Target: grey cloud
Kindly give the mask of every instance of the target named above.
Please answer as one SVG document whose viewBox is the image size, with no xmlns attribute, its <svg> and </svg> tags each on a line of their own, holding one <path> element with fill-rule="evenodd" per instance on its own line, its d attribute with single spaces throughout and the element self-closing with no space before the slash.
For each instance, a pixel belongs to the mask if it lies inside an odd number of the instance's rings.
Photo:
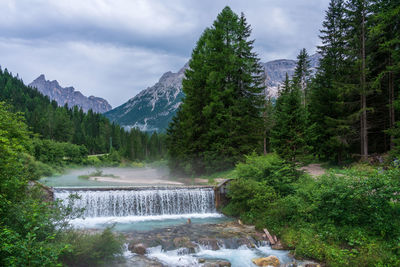
<svg viewBox="0 0 400 267">
<path fill-rule="evenodd" d="M 210 26 L 217 15 L 225 5 L 230 5 L 235 12 L 239 13 L 243 11 L 253 30 L 252 38 L 256 39 L 255 48 L 262 60 L 266 61 L 281 58 L 294 58 L 303 46 L 313 53 L 318 42 L 318 32 L 329 0 L 279 0 L 225 1 L 205 0 L 201 1 L 165 0 L 86 0 L 57 1 L 47 0 L 1 0 L 0 5 L 0 65 L 18 73 L 28 83 L 41 73 L 45 73 L 47 78 L 59 80 L 61 85 L 66 86 L 71 85 L 87 95 L 93 94 L 108 99 L 113 106 L 121 104 L 141 90 L 154 84 L 163 73 L 169 70 L 176 71 L 189 59 L 191 51 L 204 28 Z"/>
</svg>

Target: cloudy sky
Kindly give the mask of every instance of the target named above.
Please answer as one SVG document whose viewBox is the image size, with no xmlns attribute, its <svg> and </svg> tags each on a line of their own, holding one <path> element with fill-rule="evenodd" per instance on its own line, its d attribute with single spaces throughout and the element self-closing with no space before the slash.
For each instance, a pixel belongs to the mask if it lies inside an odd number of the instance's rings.
<svg viewBox="0 0 400 267">
<path fill-rule="evenodd" d="M 43 72 L 48 80 L 58 80 L 62 87 L 73 86 L 87 96 L 94 95 L 107 99 L 113 107 L 121 105 L 140 91 L 156 83 L 163 73 L 170 70 L 176 72 L 189 60 L 192 49 L 204 29 L 212 24 L 218 13 L 228 4 L 237 14 L 243 11 L 253 30 L 252 37 L 255 41 L 255 48 L 263 62 L 283 58 L 294 59 L 300 49 L 304 47 L 312 54 L 319 43 L 318 35 L 329 0 L 237 0 L 231 1 L 219 0 L 0 0 L 0 65 L 21 77 L 27 85 Z"/>
</svg>

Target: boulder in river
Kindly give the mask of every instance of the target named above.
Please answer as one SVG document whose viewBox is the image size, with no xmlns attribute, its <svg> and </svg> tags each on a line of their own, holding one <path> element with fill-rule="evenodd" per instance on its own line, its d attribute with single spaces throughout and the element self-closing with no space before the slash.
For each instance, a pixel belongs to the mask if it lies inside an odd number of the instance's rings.
<svg viewBox="0 0 400 267">
<path fill-rule="evenodd" d="M 197 245 L 190 241 L 189 237 L 177 237 L 173 239 L 173 243 L 176 248 L 185 248 L 187 249 L 189 253 L 195 253 L 195 251 L 197 247 Z"/>
<path fill-rule="evenodd" d="M 284 247 L 279 239 L 274 245 L 271 245 L 271 248 L 277 250 L 286 250 L 289 248 Z"/>
<path fill-rule="evenodd" d="M 231 263 L 229 261 L 221 260 L 216 260 L 218 261 L 208 262 L 205 263 L 201 266 L 206 267 L 231 267 Z"/>
<path fill-rule="evenodd" d="M 269 257 L 259 258 L 253 259 L 252 261 L 255 265 L 260 266 L 272 266 L 276 267 L 280 266 L 280 262 L 278 258 L 275 256 L 267 256 Z"/>
<path fill-rule="evenodd" d="M 144 255 L 146 252 L 146 246 L 144 244 L 140 243 L 138 244 L 130 244 L 129 247 L 128 247 L 131 252 L 141 255 Z"/>
<path fill-rule="evenodd" d="M 198 241 L 198 243 L 212 250 L 218 250 L 220 248 L 218 244 L 218 240 L 214 238 L 206 237 L 202 238 L 201 237 Z"/>
</svg>

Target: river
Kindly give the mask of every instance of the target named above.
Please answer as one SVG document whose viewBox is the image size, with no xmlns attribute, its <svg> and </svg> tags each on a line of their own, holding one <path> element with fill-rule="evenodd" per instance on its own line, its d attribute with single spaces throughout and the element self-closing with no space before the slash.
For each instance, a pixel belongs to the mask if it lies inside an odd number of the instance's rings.
<svg viewBox="0 0 400 267">
<path fill-rule="evenodd" d="M 159 266 L 212 266 L 220 261 L 228 261 L 234 266 L 256 266 L 250 261 L 254 258 L 273 255 L 279 258 L 283 267 L 294 262 L 300 263 L 290 256 L 288 251 L 282 251 L 272 250 L 264 240 L 263 235 L 251 226 L 244 226 L 218 212 L 215 207 L 215 199 L 213 187 L 207 186 L 193 186 L 193 179 L 173 179 L 166 168 L 157 168 L 145 167 L 141 168 L 104 168 L 98 169 L 92 168 L 72 169 L 61 175 L 44 178 L 39 182 L 54 187 L 55 198 L 66 203 L 70 194 L 76 194 L 81 197 L 73 204 L 76 209 L 84 209 L 84 217 L 70 221 L 74 227 L 84 229 L 100 229 L 113 225 L 115 230 L 124 234 L 128 241 L 127 248 L 139 243 L 146 247 L 146 252 L 143 256 L 133 253 L 127 249 L 125 255 L 127 260 L 125 264 L 117 266 L 145 266 L 150 264 L 159 264 Z"/>
</svg>

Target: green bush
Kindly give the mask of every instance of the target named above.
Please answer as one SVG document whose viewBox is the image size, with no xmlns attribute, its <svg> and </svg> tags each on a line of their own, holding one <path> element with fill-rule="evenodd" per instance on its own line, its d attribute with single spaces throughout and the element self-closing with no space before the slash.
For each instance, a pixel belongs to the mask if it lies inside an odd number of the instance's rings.
<svg viewBox="0 0 400 267">
<path fill-rule="evenodd" d="M 299 178 L 300 174 L 299 172 L 295 170 L 294 165 L 285 161 L 276 154 L 268 154 L 264 156 L 258 156 L 255 154 L 253 154 L 246 157 L 245 163 L 238 163 L 235 169 L 238 177 L 247 180 L 263 181 L 268 185 L 273 187 L 279 195 L 287 195 L 293 192 L 292 182 L 293 183 Z"/>
<path fill-rule="evenodd" d="M 283 242 L 295 249 L 296 256 L 309 257 L 324 261 L 330 266 L 398 266 L 400 258 L 399 244 L 400 236 L 400 221 L 399 186 L 400 169 L 378 170 L 363 172 L 356 169 L 345 170 L 341 175 L 326 175 L 315 180 L 303 176 L 295 186 L 295 193 L 280 199 L 270 205 L 268 211 L 264 214 L 265 224 L 270 230 L 281 235 Z"/>
<path fill-rule="evenodd" d="M 66 163 L 82 163 L 86 157 L 88 153 L 87 149 L 83 146 L 62 142 L 56 142 L 52 140 L 43 140 L 35 138 L 33 141 L 33 153 L 36 159 L 37 160 L 46 163 L 54 164 L 59 165 L 63 165 Z"/>
<path fill-rule="evenodd" d="M 269 203 L 273 201 L 277 196 L 272 186 L 268 186 L 265 182 L 261 182 L 250 180 L 246 180 L 242 178 L 238 178 L 238 179 L 232 182 L 229 187 L 228 196 L 230 200 L 229 204 L 225 207 L 224 206 L 223 212 L 232 216 L 239 216 L 244 222 L 249 223 L 256 223 L 257 219 L 261 218 L 260 214 L 265 212 L 268 207 Z"/>
<path fill-rule="evenodd" d="M 259 228 L 267 227 L 273 234 L 277 234 L 285 245 L 294 250 L 296 257 L 312 258 L 325 262 L 329 266 L 400 266 L 400 168 L 396 167 L 386 170 L 374 168 L 364 165 L 355 165 L 335 175 L 331 173 L 315 179 L 307 175 L 299 176 L 292 166 L 273 154 L 265 156 L 248 156 L 245 163 L 237 164 L 236 171 L 238 178 L 230 183 L 228 194 L 231 202 L 222 210 L 229 215 L 238 216 L 246 222 L 253 223 Z"/>
<path fill-rule="evenodd" d="M 88 156 L 85 160 L 84 158 L 83 164 L 85 165 L 94 166 L 98 167 L 102 165 L 102 161 L 98 158 L 100 157 L 94 156 Z"/>
<path fill-rule="evenodd" d="M 66 233 L 63 238 L 63 242 L 69 244 L 68 249 L 64 251 L 60 258 L 62 262 L 68 266 L 101 266 L 121 258 L 123 254 L 123 238 L 114 234 L 110 228 L 106 228 L 102 233 L 95 233 L 76 231 L 71 231 Z"/>
<path fill-rule="evenodd" d="M 254 154 L 246 157 L 245 163 L 239 163 L 234 170 L 238 178 L 230 183 L 228 192 L 228 196 L 230 200 L 229 204 L 222 210 L 227 214 L 234 216 L 240 216 L 243 221 L 250 223 L 254 223 L 262 227 L 264 224 L 264 215 L 272 203 L 281 196 L 285 196 L 293 192 L 293 182 L 298 179 L 299 173 L 294 169 L 292 165 L 286 162 L 275 154 L 269 154 L 265 156 L 258 156 Z"/>
</svg>

